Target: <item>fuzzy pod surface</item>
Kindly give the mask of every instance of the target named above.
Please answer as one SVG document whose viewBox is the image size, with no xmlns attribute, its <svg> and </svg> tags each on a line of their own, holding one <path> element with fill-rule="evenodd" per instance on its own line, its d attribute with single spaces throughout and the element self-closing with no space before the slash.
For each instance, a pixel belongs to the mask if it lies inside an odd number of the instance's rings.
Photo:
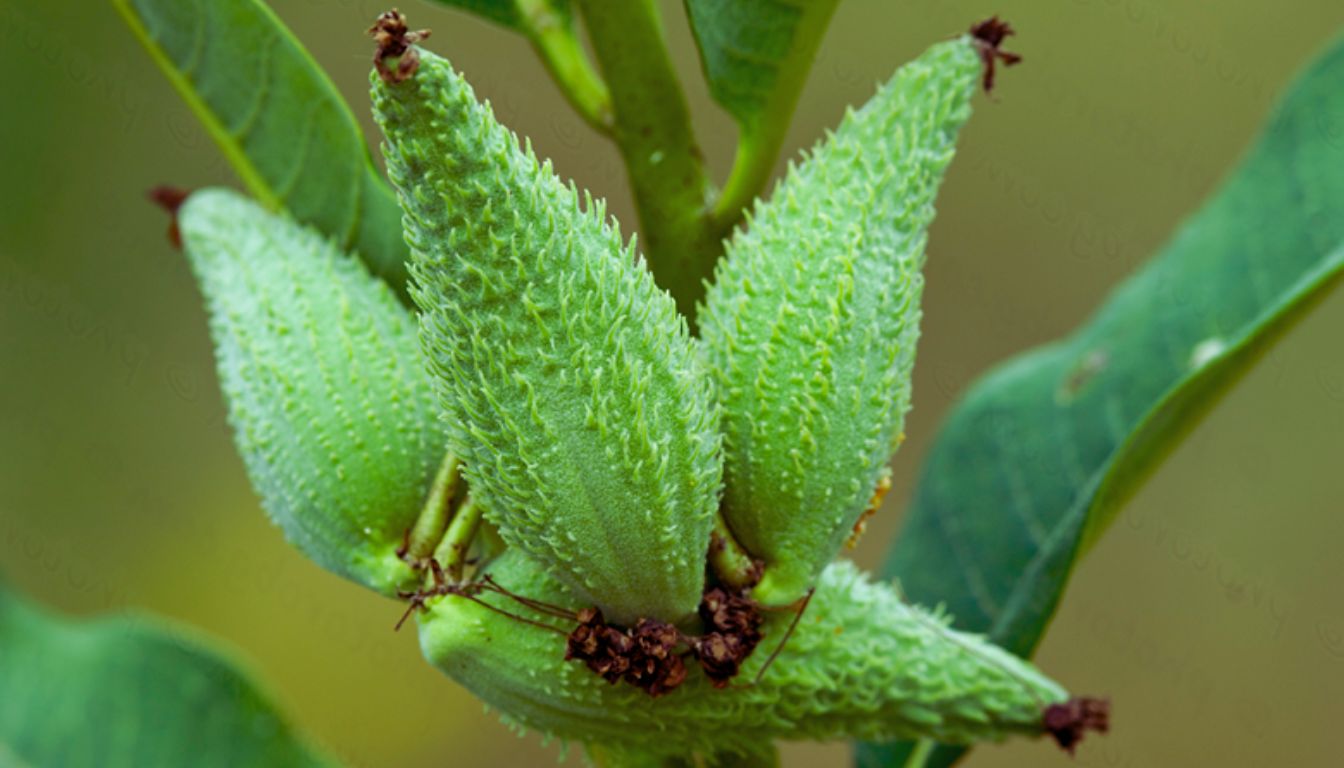
<svg viewBox="0 0 1344 768">
<path fill-rule="evenodd" d="M 193 193 L 177 213 L 183 245 L 207 304 L 219 375 L 239 453 L 268 514 L 296 547 L 324 568 L 388 595 L 415 580 L 396 552 L 405 532 L 414 524 L 447 442 L 418 346 L 415 321 L 384 283 L 370 275 L 362 264 L 317 234 L 230 191 L 212 189 Z"/>
<path fill-rule="evenodd" d="M 700 313 L 701 336 L 723 410 L 726 521 L 743 545 L 766 566 L 755 596 L 765 604 L 783 605 L 799 598 L 834 557 L 869 502 L 881 474 L 901 438 L 903 418 L 910 405 L 912 371 L 919 328 L 926 232 L 934 216 L 933 202 L 980 76 L 981 62 L 968 37 L 936 45 L 898 71 L 862 109 L 848 112 L 840 126 L 789 172 L 768 201 L 758 203 L 746 226 L 731 239 Z"/>
<path fill-rule="evenodd" d="M 420 618 L 420 643 L 427 659 L 517 724 L 559 737 L 629 748 L 648 748 L 652 740 L 678 751 L 749 753 L 765 739 L 828 740 L 853 737 L 874 740 L 929 737 L 944 743 L 964 743 L 1043 733 L 1042 710 L 1067 698 L 1065 691 L 1028 663 L 975 636 L 949 629 L 947 619 L 903 602 L 891 586 L 872 582 L 850 562 L 841 560 L 826 568 L 796 631 L 757 684 L 751 682 L 794 616 L 788 612 L 775 613 L 766 626 L 766 636 L 731 687 L 716 690 L 697 667 L 680 687 L 656 699 L 626 684 L 610 685 L 580 663 L 563 661 L 569 626 L 500 594 L 482 593 L 479 598 L 506 612 L 559 627 L 559 633 L 532 626 L 456 595 L 436 599 Z M 511 549 L 485 569 L 498 583 L 519 595 L 572 609 L 583 603 L 522 553 Z"/>
<path fill-rule="evenodd" d="M 421 337 L 442 406 L 450 419 L 452 449 L 463 457 L 470 486 L 506 541 L 528 552 L 616 622 L 632 623 L 642 616 L 675 622 L 693 613 L 701 597 L 704 563 L 721 481 L 718 418 L 707 375 L 671 297 L 657 288 L 635 252 L 605 220 L 602 203 L 582 201 L 572 185 L 566 186 L 501 124 L 445 59 L 414 48 L 419 65 L 404 79 L 373 77 L 374 112 L 384 134 L 389 175 L 400 193 L 407 239 L 413 253 L 413 298 L 421 309 Z"/>
</svg>

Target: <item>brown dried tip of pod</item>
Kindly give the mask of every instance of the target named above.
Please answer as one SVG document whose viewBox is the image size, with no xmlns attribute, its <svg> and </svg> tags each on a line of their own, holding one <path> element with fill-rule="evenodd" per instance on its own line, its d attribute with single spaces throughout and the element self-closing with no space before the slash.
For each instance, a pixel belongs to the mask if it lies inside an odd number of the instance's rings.
<svg viewBox="0 0 1344 768">
<path fill-rule="evenodd" d="M 400 83 L 413 76 L 419 66 L 419 56 L 411 46 L 429 37 L 431 33 L 428 29 L 409 31 L 404 16 L 395 8 L 380 15 L 368 32 L 375 40 L 376 48 L 373 60 L 375 68 L 385 83 Z"/>
<path fill-rule="evenodd" d="M 161 207 L 172 216 L 167 233 L 168 239 L 173 246 L 179 250 L 182 246 L 182 242 L 177 220 L 177 211 L 190 194 L 190 190 L 160 184 L 147 192 L 148 199 Z"/>
<path fill-rule="evenodd" d="M 1006 66 L 1012 66 L 1022 61 L 1022 57 L 1018 54 L 1004 51 L 999 47 L 1008 36 L 1014 35 L 1015 31 L 1009 23 L 1001 20 L 996 15 L 972 25 L 969 32 L 984 64 L 982 83 L 983 88 L 986 93 L 992 92 L 995 80 L 996 62 L 1000 61 Z"/>
<path fill-rule="evenodd" d="M 1071 699 L 1063 703 L 1050 705 L 1044 710 L 1042 722 L 1045 731 L 1051 735 L 1062 749 L 1072 755 L 1087 731 L 1106 733 L 1109 727 L 1110 704 L 1107 699 L 1082 698 Z"/>
</svg>

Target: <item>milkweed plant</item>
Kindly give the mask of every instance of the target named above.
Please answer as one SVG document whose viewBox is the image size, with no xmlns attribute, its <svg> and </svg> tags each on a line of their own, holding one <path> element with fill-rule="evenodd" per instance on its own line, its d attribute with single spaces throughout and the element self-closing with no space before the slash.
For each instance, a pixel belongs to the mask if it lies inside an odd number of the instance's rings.
<svg viewBox="0 0 1344 768">
<path fill-rule="evenodd" d="M 1030 664 L 902 599 L 893 585 L 873 581 L 837 556 L 864 512 L 875 505 L 910 402 L 926 240 L 936 194 L 973 98 L 997 60 L 1017 61 L 998 46 L 1011 27 L 995 18 L 909 62 L 798 163 L 729 235 L 699 291 L 681 274 L 682 304 L 660 285 L 636 237 L 624 237 L 600 201 L 566 183 L 496 118 L 448 61 L 423 47 L 426 36 L 392 10 L 376 20 L 371 96 L 409 253 L 409 305 L 321 233 L 226 190 L 197 190 L 175 207 L 179 237 L 206 299 L 222 382 L 241 453 L 264 506 L 294 544 L 313 560 L 363 585 L 409 602 L 427 659 L 519 725 L 614 754 L 744 757 L 779 738 L 932 738 L 953 744 L 1051 733 L 1068 748 L 1086 728 L 1106 728 L 1104 703 L 1076 699 Z"/>
<path fill-rule="evenodd" d="M 1260 297 L 1238 304 L 1223 291 L 1190 297 L 1190 317 L 1218 316 L 1218 330 L 1183 329 L 1185 315 L 1136 324 L 1134 303 L 1197 282 L 1221 259 L 1249 265 L 1264 255 L 1234 235 L 1261 215 L 1313 217 L 1344 206 L 1341 174 L 1301 170 L 1302 204 L 1232 179 L 1172 244 L 1077 335 L 990 375 L 955 410 L 930 456 L 903 533 L 882 576 L 869 575 L 841 556 L 891 487 L 888 464 L 902 442 L 920 329 L 923 270 L 938 190 L 973 107 L 1021 57 L 1003 49 L 1014 28 L 995 16 L 934 44 L 898 70 L 770 185 L 786 125 L 836 0 L 685 0 L 711 94 L 739 124 L 738 156 L 722 189 L 708 181 L 651 0 L 479 0 L 459 4 L 527 37 L 577 113 L 621 150 L 639 213 L 638 234 L 623 232 L 598 198 L 566 181 L 493 114 L 429 37 L 392 9 L 373 22 L 369 94 L 386 167 L 385 182 L 334 87 L 260 0 L 222 0 L 190 6 L 163 0 L 115 0 L 126 20 L 230 157 L 250 191 L 155 189 L 203 295 L 236 448 L 266 512 L 297 550 L 329 571 L 399 602 L 427 660 L 519 727 L 583 746 L 587 759 L 604 766 L 775 765 L 777 740 L 861 740 L 867 765 L 948 765 L 974 742 L 1046 737 L 1070 752 L 1087 732 L 1108 730 L 1109 700 L 1076 695 L 1028 661 L 1072 564 L 1159 455 L 1280 329 L 1336 281 L 1344 234 L 1262 246 L 1302 253 Z M 1242 173 L 1329 151 L 1329 143 L 1282 135 L 1338 87 L 1344 54 L 1335 51 L 1302 78 Z M 1002 507 L 1025 499 L 1046 513 L 1060 540 L 1024 550 Z M 1041 467 L 1065 421 L 1092 478 L 1077 483 Z M 1152 338 L 1189 332 L 1193 357 L 1169 369 L 1144 356 Z M 1005 428 L 1039 465 L 1000 447 Z"/>
</svg>

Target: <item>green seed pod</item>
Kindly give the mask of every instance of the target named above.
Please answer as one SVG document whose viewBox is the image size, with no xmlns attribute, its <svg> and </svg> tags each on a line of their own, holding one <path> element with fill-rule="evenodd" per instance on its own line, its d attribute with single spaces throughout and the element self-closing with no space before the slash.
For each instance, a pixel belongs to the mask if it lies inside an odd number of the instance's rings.
<svg viewBox="0 0 1344 768">
<path fill-rule="evenodd" d="M 771 616 L 761 648 L 748 660 L 735 685 L 717 690 L 697 667 L 677 689 L 655 699 L 630 685 L 610 685 L 580 663 L 563 661 L 569 625 L 499 593 L 483 592 L 475 597 L 494 609 L 460 596 L 437 597 L 419 620 L 422 651 L 432 663 L 516 723 L 558 737 L 612 745 L 617 748 L 648 748 L 650 732 L 659 734 L 658 743 L 679 751 L 748 753 L 772 739 L 892 739 L 927 737 L 946 743 L 966 743 L 1045 733 L 1044 711 L 1067 698 L 1066 692 L 1026 662 L 977 637 L 949 629 L 947 619 L 904 603 L 890 586 L 870 582 L 851 562 L 838 561 L 824 571 L 794 633 L 758 682 L 751 682 L 783 636 L 794 615 L 784 610 Z M 527 557 L 511 549 L 486 569 L 496 582 L 518 595 L 571 609 L 582 602 Z M 522 620 L 554 625 L 560 631 L 550 631 Z"/>
<path fill-rule="evenodd" d="M 268 513 L 295 546 L 326 569 L 388 595 L 413 582 L 413 574 L 395 553 L 405 533 L 414 523 L 447 443 L 416 341 L 415 322 L 383 282 L 371 276 L 362 265 L 314 232 L 224 189 L 193 193 L 177 213 L 183 245 L 207 303 L 220 378 L 240 455 Z"/>
<path fill-rule="evenodd" d="M 454 426 L 449 439 L 479 502 L 507 542 L 528 552 L 614 621 L 630 624 L 643 616 L 678 622 L 694 612 L 702 593 L 704 564 L 721 478 L 717 416 L 707 375 L 671 298 L 657 287 L 635 253 L 605 221 L 602 204 L 585 203 L 498 122 L 446 60 L 416 48 L 406 49 L 395 67 L 382 61 L 373 82 L 374 113 L 386 136 L 385 155 L 405 212 L 404 226 L 413 254 L 413 297 L 422 310 L 421 336 L 442 405 Z"/>
<path fill-rule="evenodd" d="M 754 596 L 764 604 L 782 605 L 800 598 L 836 553 L 871 498 L 877 480 L 897 445 L 910 399 L 910 382 L 918 330 L 926 231 L 934 215 L 933 201 L 981 73 L 980 57 L 968 37 L 935 46 L 902 69 L 860 110 L 848 112 L 840 127 L 789 173 L 729 244 L 700 314 L 702 339 L 723 409 L 726 520 L 739 541 L 766 566 Z"/>
</svg>

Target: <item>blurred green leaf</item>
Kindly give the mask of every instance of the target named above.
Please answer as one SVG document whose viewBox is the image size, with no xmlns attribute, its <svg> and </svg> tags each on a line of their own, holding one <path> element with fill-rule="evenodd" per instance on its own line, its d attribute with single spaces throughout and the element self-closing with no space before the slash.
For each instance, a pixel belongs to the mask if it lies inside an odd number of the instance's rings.
<svg viewBox="0 0 1344 768">
<path fill-rule="evenodd" d="M 402 239 L 400 211 L 392 191 L 377 172 L 357 122 L 330 80 L 272 11 L 261 0 L 113 0 L 133 31 L 221 148 L 253 195 L 269 208 L 286 210 L 291 216 L 322 231 L 348 251 L 356 251 L 374 272 L 405 297 L 407 249 Z"/>
<path fill-rule="evenodd" d="M 224 656 L 180 632 L 145 617 L 115 617 L 76 622 L 50 614 L 15 595 L 0 582 L 0 744 L 0 765 L 151 768 L 157 766 L 331 766 L 277 711 L 272 698 Z"/>
<path fill-rule="evenodd" d="M 837 0 L 684 0 L 712 97 L 734 117 L 740 128 L 739 144 L 733 168 L 715 211 L 716 218 L 730 227 L 768 181 L 799 95 Z"/>
<path fill-rule="evenodd" d="M 1342 39 L 1296 81 L 1253 150 L 1218 192 L 1147 266 L 1119 287 L 1088 324 L 1069 337 L 1011 360 L 974 385 L 946 422 L 930 453 L 902 534 L 884 568 L 885 576 L 898 578 L 912 601 L 945 604 L 961 628 L 987 633 L 997 643 L 1021 655 L 1030 655 L 1051 619 L 1074 562 L 1101 533 L 1150 472 L 1259 356 L 1338 283 L 1344 264 L 1344 43 Z M 860 766 L 901 766 L 909 746 L 860 749 Z M 950 765 L 960 752 L 940 749 L 928 765 Z"/>
<path fill-rule="evenodd" d="M 684 0 L 712 96 L 734 116 L 739 124 L 754 131 L 760 122 L 781 116 L 787 119 L 805 79 L 817 47 L 838 0 Z"/>
</svg>

